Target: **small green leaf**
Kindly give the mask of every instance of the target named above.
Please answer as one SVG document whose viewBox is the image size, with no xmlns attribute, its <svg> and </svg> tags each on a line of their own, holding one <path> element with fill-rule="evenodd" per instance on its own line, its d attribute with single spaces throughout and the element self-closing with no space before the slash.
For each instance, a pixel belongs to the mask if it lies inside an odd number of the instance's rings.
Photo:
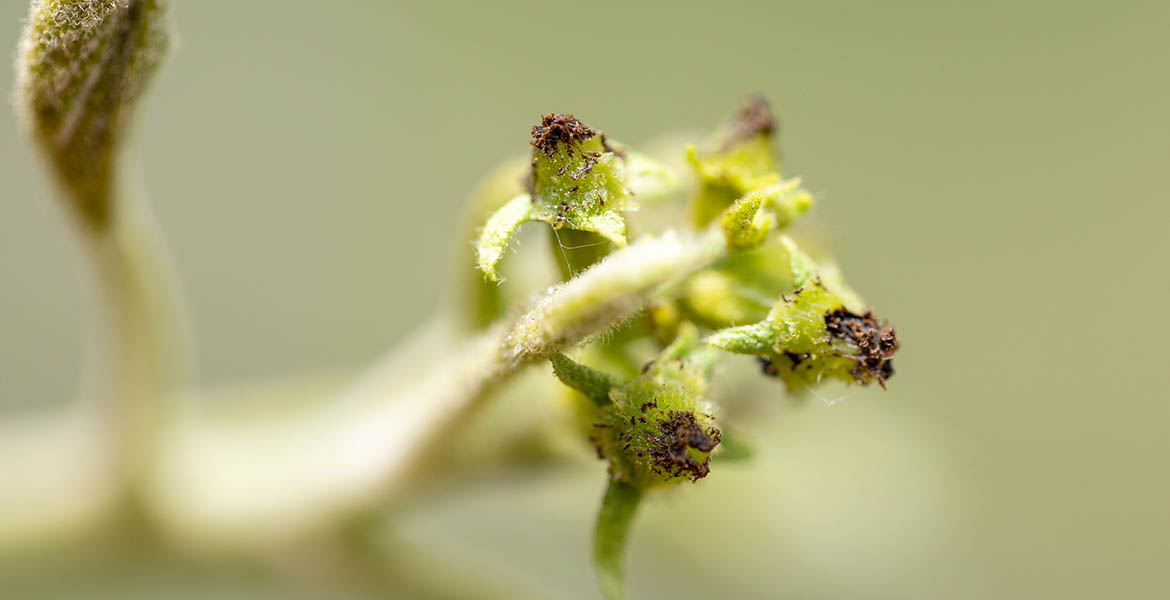
<svg viewBox="0 0 1170 600">
<path fill-rule="evenodd" d="M 797 290 L 811 282 L 817 271 L 817 266 L 814 260 L 802 251 L 798 247 L 792 239 L 786 236 L 780 236 L 780 243 L 787 255 L 791 281 Z"/>
<path fill-rule="evenodd" d="M 627 598 L 625 582 L 625 566 L 629 533 L 643 494 L 639 488 L 611 476 L 600 507 L 594 533 L 594 562 L 599 584 L 606 600 L 623 600 Z"/>
<path fill-rule="evenodd" d="M 616 378 L 606 373 L 578 363 L 569 358 L 562 353 L 557 353 L 551 357 L 554 374 L 565 385 L 579 392 L 594 401 L 599 407 L 610 403 L 610 390 L 621 384 Z"/>
<path fill-rule="evenodd" d="M 608 211 L 598 214 L 586 214 L 580 215 L 573 229 L 595 233 L 600 235 L 618 247 L 624 246 L 626 242 L 626 223 L 621 214 L 615 211 Z"/>
<path fill-rule="evenodd" d="M 530 196 L 523 194 L 514 198 L 491 215 L 481 231 L 475 246 L 478 268 L 492 281 L 497 281 L 498 277 L 495 268 L 507 247 L 509 240 L 517 228 L 532 217 L 532 204 Z"/>
<path fill-rule="evenodd" d="M 529 168 L 529 160 L 523 157 L 505 161 L 480 182 L 465 207 L 458 239 L 473 241 L 466 249 L 461 248 L 456 257 L 456 268 L 453 272 L 454 296 L 461 325 L 468 331 L 485 329 L 502 316 L 507 308 L 504 291 L 498 283 L 490 280 L 478 269 L 466 269 L 466 263 L 469 254 L 474 262 L 478 257 L 475 245 L 483 226 L 493 213 L 523 192 L 522 180 Z M 501 263 L 506 263 L 507 257 L 500 257 L 493 267 L 497 272 L 501 267 Z"/>
</svg>

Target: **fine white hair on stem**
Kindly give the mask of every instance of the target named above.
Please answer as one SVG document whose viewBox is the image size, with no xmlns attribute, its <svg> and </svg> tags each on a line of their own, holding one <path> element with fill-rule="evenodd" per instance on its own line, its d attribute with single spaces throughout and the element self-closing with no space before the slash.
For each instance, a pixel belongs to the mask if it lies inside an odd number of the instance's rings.
<svg viewBox="0 0 1170 600">
<path fill-rule="evenodd" d="M 724 237 L 717 232 L 689 233 L 669 232 L 656 237 L 648 237 L 617 251 L 571 280 L 550 289 L 514 326 L 507 342 L 514 356 L 547 356 L 557 351 L 567 343 L 572 343 L 643 307 L 655 292 L 710 262 L 724 251 Z"/>
<path fill-rule="evenodd" d="M 725 238 L 717 229 L 698 233 L 670 233 L 640 240 L 610 255 L 570 281 L 550 288 L 509 327 L 495 327 L 476 337 L 455 342 L 453 331 L 432 329 L 318 409 L 261 434 L 252 429 L 229 429 L 193 415 L 179 424 L 162 450 L 156 499 L 158 511 L 172 532 L 191 541 L 200 538 L 263 541 L 290 537 L 325 526 L 329 519 L 369 505 L 402 489 L 424 455 L 484 397 L 486 391 L 527 364 L 568 348 L 588 337 L 605 332 L 642 308 L 649 300 L 726 252 Z"/>
</svg>

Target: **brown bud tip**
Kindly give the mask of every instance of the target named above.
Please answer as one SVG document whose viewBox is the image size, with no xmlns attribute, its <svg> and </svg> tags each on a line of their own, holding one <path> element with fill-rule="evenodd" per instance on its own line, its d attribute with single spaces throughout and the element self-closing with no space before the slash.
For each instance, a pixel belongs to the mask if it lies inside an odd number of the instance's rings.
<svg viewBox="0 0 1170 600">
<path fill-rule="evenodd" d="M 767 101 L 762 95 L 754 94 L 747 97 L 740 108 L 727 127 L 724 143 L 725 148 L 744 141 L 760 134 L 770 135 L 777 127 L 776 120 Z"/>
<path fill-rule="evenodd" d="M 827 313 L 824 319 L 827 332 L 835 340 L 842 340 L 857 348 L 857 354 L 851 357 L 858 361 L 852 372 L 853 377 L 862 383 L 875 378 L 884 389 L 886 380 L 894 374 L 891 360 L 900 346 L 895 329 L 875 319 L 872 311 L 868 311 L 863 315 L 857 315 L 842 308 Z"/>
<path fill-rule="evenodd" d="M 709 457 L 700 462 L 691 455 L 690 448 L 705 453 L 711 453 L 720 442 L 721 434 L 717 428 L 711 427 L 704 429 L 697 420 L 693 412 L 673 411 L 666 420 L 659 423 L 660 435 L 654 441 L 651 452 L 654 470 L 665 475 L 676 476 L 688 476 L 694 481 L 704 477 L 709 473 Z"/>
<path fill-rule="evenodd" d="M 543 116 L 540 124 L 533 127 L 531 131 L 532 137 L 532 145 L 547 156 L 551 157 L 558 151 L 558 144 L 564 144 L 567 149 L 577 146 L 596 135 L 596 132 L 581 122 L 571 114 L 564 114 L 548 113 Z"/>
</svg>

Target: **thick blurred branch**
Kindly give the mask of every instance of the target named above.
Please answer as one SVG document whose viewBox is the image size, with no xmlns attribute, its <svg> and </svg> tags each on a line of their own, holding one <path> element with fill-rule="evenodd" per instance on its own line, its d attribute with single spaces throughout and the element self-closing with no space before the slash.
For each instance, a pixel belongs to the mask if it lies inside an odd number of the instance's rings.
<svg viewBox="0 0 1170 600">
<path fill-rule="evenodd" d="M 94 283 L 93 327 L 80 401 L 68 417 L 6 424 L 0 443 L 0 478 L 5 484 L 3 518 L 13 526 L 0 526 L 0 547 L 48 532 L 68 532 L 71 528 L 94 523 L 112 511 L 135 520 L 144 515 L 139 492 L 153 472 L 154 437 L 171 407 L 183 374 L 184 332 L 175 280 L 153 222 L 141 204 L 131 201 L 118 170 L 132 114 L 169 43 L 162 0 L 44 0 L 33 2 L 18 54 L 15 102 L 28 133 L 42 151 L 77 228 Z"/>
<path fill-rule="evenodd" d="M 637 312 L 655 295 L 668 291 L 675 282 L 723 255 L 727 248 L 722 232 L 713 230 L 699 234 L 672 234 L 641 240 L 611 255 L 577 278 L 549 290 L 509 326 L 500 326 L 467 340 L 439 320 L 345 391 L 315 409 L 280 422 L 226 424 L 192 414 L 174 422 L 160 449 L 158 486 L 153 493 L 158 513 L 172 532 L 187 540 L 223 543 L 262 543 L 283 540 L 330 526 L 336 520 L 400 493 L 434 445 L 443 443 L 462 416 L 472 410 L 490 388 L 535 360 L 546 358 L 608 328 Z"/>
</svg>

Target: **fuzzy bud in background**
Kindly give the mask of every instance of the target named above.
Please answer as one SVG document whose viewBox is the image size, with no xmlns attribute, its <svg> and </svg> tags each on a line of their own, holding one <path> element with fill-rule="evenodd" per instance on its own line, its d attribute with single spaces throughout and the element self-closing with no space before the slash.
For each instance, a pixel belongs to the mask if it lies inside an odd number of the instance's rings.
<svg viewBox="0 0 1170 600">
<path fill-rule="evenodd" d="M 72 211 L 91 229 L 98 232 L 108 229 L 114 216 L 114 167 L 134 106 L 148 84 L 168 46 L 168 35 L 164 24 L 165 0 L 33 0 L 17 58 L 16 104 L 30 134 L 44 152 L 67 197 Z"/>
</svg>

